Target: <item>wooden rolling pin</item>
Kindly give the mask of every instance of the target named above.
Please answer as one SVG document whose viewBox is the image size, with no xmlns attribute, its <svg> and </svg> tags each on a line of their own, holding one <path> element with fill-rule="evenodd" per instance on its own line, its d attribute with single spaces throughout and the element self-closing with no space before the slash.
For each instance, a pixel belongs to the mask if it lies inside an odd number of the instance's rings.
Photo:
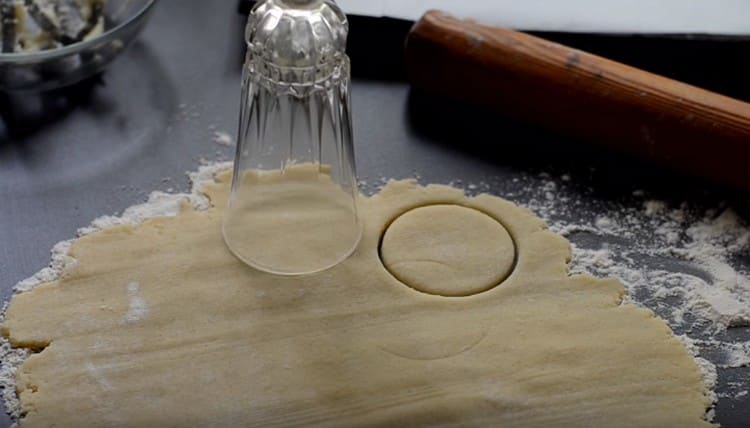
<svg viewBox="0 0 750 428">
<path fill-rule="evenodd" d="M 489 106 L 516 118 L 640 157 L 691 174 L 750 191 L 750 104 L 692 86 L 533 36 L 505 29 L 480 25 L 471 21 L 463 21 L 437 11 L 430 11 L 411 30 L 406 42 L 406 62 L 411 84 L 422 90 Z"/>
</svg>

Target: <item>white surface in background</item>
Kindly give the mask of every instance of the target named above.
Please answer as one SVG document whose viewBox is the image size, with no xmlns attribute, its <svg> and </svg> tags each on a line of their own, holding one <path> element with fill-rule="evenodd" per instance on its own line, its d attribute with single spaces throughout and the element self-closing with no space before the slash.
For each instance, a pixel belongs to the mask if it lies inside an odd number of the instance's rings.
<svg viewBox="0 0 750 428">
<path fill-rule="evenodd" d="M 441 9 L 463 18 L 473 18 L 485 23 L 524 30 L 617 33 L 683 33 L 729 35 L 750 35 L 750 0 L 336 0 L 347 14 L 390 17 L 415 20 L 431 9 Z"/>
</svg>

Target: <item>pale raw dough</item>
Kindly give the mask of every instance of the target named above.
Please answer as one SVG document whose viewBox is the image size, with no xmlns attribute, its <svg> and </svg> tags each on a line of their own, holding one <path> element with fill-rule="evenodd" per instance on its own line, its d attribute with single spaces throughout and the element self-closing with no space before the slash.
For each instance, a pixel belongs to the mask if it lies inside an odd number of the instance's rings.
<svg viewBox="0 0 750 428">
<path fill-rule="evenodd" d="M 137 227 L 118 227 L 76 240 L 71 251 L 78 262 L 59 282 L 43 285 L 13 298 L 3 330 L 17 346 L 46 347 L 20 367 L 18 380 L 26 426 L 132 426 L 136 427 L 267 426 L 454 426 L 555 427 L 588 426 L 627 427 L 684 427 L 711 426 L 703 419 L 708 402 L 697 366 L 667 326 L 649 311 L 621 303 L 623 288 L 617 281 L 567 275 L 568 242 L 552 233 L 530 212 L 488 194 L 469 199 L 458 190 L 443 186 L 418 187 L 414 182 L 392 182 L 375 197 L 360 200 L 365 230 L 357 251 L 341 265 L 311 276 L 282 277 L 259 273 L 233 258 L 221 238 L 221 218 L 229 187 L 227 174 L 221 175 L 219 184 L 206 189 L 215 207 L 200 213 L 186 207 L 178 217 L 155 219 Z M 441 297 L 419 292 L 399 282 L 383 267 L 377 253 L 382 231 L 399 215 L 417 207 L 436 204 L 469 206 L 501 220 L 517 246 L 517 261 L 510 276 L 498 286 L 470 297 Z"/>
<path fill-rule="evenodd" d="M 224 224 L 223 231 L 236 255 L 251 265 L 266 271 L 282 274 L 312 273 L 333 266 L 351 254 L 360 240 L 362 229 L 357 219 L 355 203 L 356 189 L 349 194 L 332 181 L 327 168 L 323 169 L 313 164 L 291 165 L 284 170 L 262 171 L 250 170 L 242 174 L 243 180 L 236 186 Z"/>
<path fill-rule="evenodd" d="M 386 267 L 397 279 L 418 290 L 431 294 L 446 296 L 466 296 L 485 291 L 497 285 L 508 276 L 514 264 L 515 250 L 513 242 L 507 230 L 495 219 L 477 210 L 456 205 L 433 205 L 414 209 L 400 216 L 384 232 L 381 248 L 381 257 Z"/>
</svg>

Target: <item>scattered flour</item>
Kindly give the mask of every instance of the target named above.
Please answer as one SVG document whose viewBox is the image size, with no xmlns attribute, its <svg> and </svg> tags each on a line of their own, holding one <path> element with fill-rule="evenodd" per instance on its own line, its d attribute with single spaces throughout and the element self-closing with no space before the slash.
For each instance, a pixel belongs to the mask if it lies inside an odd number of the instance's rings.
<svg viewBox="0 0 750 428">
<path fill-rule="evenodd" d="M 750 252 L 750 229 L 732 209 L 728 208 L 718 211 L 710 210 L 702 215 L 695 215 L 686 205 L 671 209 L 665 202 L 649 200 L 643 202 L 642 209 L 623 208 L 606 214 L 598 214 L 587 220 L 570 220 L 571 214 L 578 212 L 581 201 L 574 200 L 568 195 L 555 193 L 554 181 L 547 181 L 538 194 L 528 198 L 526 205 L 547 220 L 552 230 L 570 239 L 574 248 L 571 272 L 621 278 L 628 289 L 631 301 L 650 307 L 667 320 L 677 331 L 712 334 L 718 334 L 730 328 L 750 326 L 750 273 L 733 267 L 733 257 Z"/>
<path fill-rule="evenodd" d="M 39 271 L 31 277 L 20 282 L 15 286 L 14 291 L 19 292 L 28 291 L 36 285 L 40 283 L 44 283 L 54 281 L 59 277 L 60 273 L 67 269 L 72 268 L 76 263 L 75 259 L 69 256 L 68 253 L 72 244 L 72 240 L 60 242 L 53 247 L 51 251 L 51 261 L 49 266 Z"/>
<path fill-rule="evenodd" d="M 84 236 L 105 229 L 121 225 L 137 225 L 150 218 L 172 216 L 179 214 L 182 204 L 186 203 L 198 210 L 206 210 L 210 204 L 209 200 L 199 190 L 204 184 L 213 182 L 213 177 L 218 172 L 232 167 L 230 162 L 202 165 L 197 172 L 189 172 L 188 174 L 193 185 L 193 189 L 191 193 L 172 194 L 159 191 L 152 192 L 149 196 L 147 202 L 139 205 L 132 206 L 126 209 L 121 216 L 103 216 L 93 220 L 91 224 L 78 230 L 78 236 Z"/>
<path fill-rule="evenodd" d="M 552 230 L 568 238 L 573 248 L 570 273 L 585 273 L 597 276 L 619 278 L 629 292 L 626 301 L 649 308 L 666 321 L 692 353 L 703 374 L 709 398 L 716 400 L 717 371 L 750 366 L 750 341 L 738 341 L 728 330 L 750 326 L 750 272 L 739 268 L 736 258 L 750 255 L 750 228 L 733 209 L 725 207 L 701 211 L 685 203 L 674 207 L 664 201 L 644 200 L 645 192 L 635 192 L 633 196 L 642 200 L 641 208 L 630 208 L 611 204 L 592 208 L 585 198 L 567 190 L 548 177 L 532 179 L 542 183 L 535 186 L 522 183 L 527 189 L 517 191 L 514 200 L 522 202 L 546 220 Z M 738 399 L 748 395 L 748 382 L 735 383 L 731 394 L 719 394 L 718 398 Z M 713 410 L 706 416 L 711 420 Z"/>
<path fill-rule="evenodd" d="M 21 415 L 21 407 L 16 393 L 15 376 L 17 368 L 30 356 L 31 352 L 25 349 L 17 349 L 12 347 L 7 339 L 0 335 L 0 394 L 5 404 L 7 412 L 13 421 L 17 421 Z M 0 324 L 4 321 L 7 302 L 0 311 Z M 12 428 L 16 426 L 15 422 Z"/>
<path fill-rule="evenodd" d="M 679 335 L 675 337 L 681 341 L 688 351 L 693 357 L 699 368 L 704 382 L 706 395 L 712 403 L 716 402 L 718 398 L 715 391 L 718 380 L 718 375 L 716 365 L 704 358 L 700 357 L 700 349 L 696 341 L 685 335 Z M 713 414 L 710 415 L 709 420 L 713 420 Z"/>
<path fill-rule="evenodd" d="M 213 131 L 213 142 L 219 145 L 224 146 L 230 146 L 234 145 L 234 138 L 229 133 L 221 131 Z"/>
</svg>

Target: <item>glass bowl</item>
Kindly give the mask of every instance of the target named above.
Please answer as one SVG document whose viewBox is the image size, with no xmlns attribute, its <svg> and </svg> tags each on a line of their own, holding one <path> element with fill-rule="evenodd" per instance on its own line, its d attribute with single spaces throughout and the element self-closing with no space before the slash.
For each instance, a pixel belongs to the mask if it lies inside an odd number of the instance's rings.
<svg viewBox="0 0 750 428">
<path fill-rule="evenodd" d="M 106 2 L 104 12 L 104 33 L 91 39 L 59 48 L 27 53 L 0 53 L 0 91 L 45 91 L 71 85 L 100 72 L 130 44 L 143 27 L 157 0 L 111 0 Z"/>
</svg>

